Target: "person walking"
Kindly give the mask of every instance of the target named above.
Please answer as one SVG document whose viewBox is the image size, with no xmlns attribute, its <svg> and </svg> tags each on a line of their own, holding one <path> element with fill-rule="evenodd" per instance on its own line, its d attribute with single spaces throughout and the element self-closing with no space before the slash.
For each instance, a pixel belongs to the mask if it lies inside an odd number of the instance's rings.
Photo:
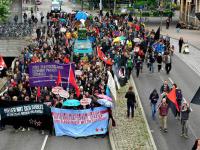
<svg viewBox="0 0 200 150">
<path fill-rule="evenodd" d="M 0 131 L 4 130 L 5 128 L 5 126 L 2 121 L 2 116 L 0 112 Z"/>
<path fill-rule="evenodd" d="M 170 21 L 169 16 L 166 20 L 166 29 L 169 29 Z"/>
<path fill-rule="evenodd" d="M 159 97 L 158 93 L 156 89 L 154 89 L 152 93 L 150 95 L 149 99 L 151 102 L 151 107 L 152 115 L 152 119 L 155 120 L 156 109 L 156 105 L 158 101 Z"/>
<path fill-rule="evenodd" d="M 167 132 L 167 118 L 169 107 L 169 106 L 166 101 L 166 97 L 165 99 L 164 97 L 159 105 L 158 110 L 159 108 L 159 113 L 160 127 L 160 131 L 164 130 L 162 131 Z"/>
<path fill-rule="evenodd" d="M 165 97 L 166 93 L 169 93 L 170 89 L 169 84 L 168 86 L 168 81 L 166 79 L 160 89 L 160 95 L 161 93 L 162 97 Z"/>
<path fill-rule="evenodd" d="M 200 150 L 200 139 L 196 139 L 196 140 L 192 148 L 192 150 Z"/>
<path fill-rule="evenodd" d="M 189 114 L 191 111 L 189 106 L 186 101 L 184 101 L 181 107 L 181 121 L 182 131 L 181 136 L 185 136 L 183 137 L 188 138 L 188 124 Z"/>
<path fill-rule="evenodd" d="M 179 89 L 175 83 L 172 85 L 175 87 L 176 91 L 176 98 L 179 109 L 180 111 L 181 107 L 183 98 L 182 91 L 180 88 Z M 176 119 L 180 119 L 180 112 L 176 110 L 176 115 L 175 113 Z"/>
<path fill-rule="evenodd" d="M 169 74 L 171 70 L 172 66 L 172 58 L 170 54 L 168 53 L 166 53 L 166 55 L 165 53 L 163 57 L 165 58 L 163 58 L 165 65 L 166 74 Z"/>
<path fill-rule="evenodd" d="M 158 67 L 158 71 L 159 73 L 162 67 L 162 61 L 163 61 L 161 53 L 159 53 L 156 60 L 157 60 Z"/>
<path fill-rule="evenodd" d="M 133 60 L 131 58 L 131 56 L 130 56 L 127 61 L 126 65 L 127 71 L 127 79 L 129 79 L 133 68 Z"/>
<path fill-rule="evenodd" d="M 155 59 L 152 53 L 150 53 L 149 56 L 149 71 L 152 73 L 154 73 L 154 65 Z"/>
<path fill-rule="evenodd" d="M 139 75 L 141 67 L 141 58 L 138 56 L 136 59 L 135 63 L 136 75 L 137 79 L 139 76 Z"/>
<path fill-rule="evenodd" d="M 129 119 L 130 113 L 131 110 L 131 116 L 133 119 L 134 115 L 134 109 L 136 105 L 136 99 L 134 91 L 133 93 L 133 88 L 134 87 L 130 86 L 127 93 L 126 92 L 125 97 L 127 100 L 127 116 Z"/>
<path fill-rule="evenodd" d="M 176 26 L 176 30 L 178 34 L 179 33 L 181 28 L 181 25 L 179 21 Z"/>
<path fill-rule="evenodd" d="M 181 53 L 182 49 L 182 48 L 184 41 L 182 37 L 180 37 L 179 42 L 179 53 Z"/>
</svg>

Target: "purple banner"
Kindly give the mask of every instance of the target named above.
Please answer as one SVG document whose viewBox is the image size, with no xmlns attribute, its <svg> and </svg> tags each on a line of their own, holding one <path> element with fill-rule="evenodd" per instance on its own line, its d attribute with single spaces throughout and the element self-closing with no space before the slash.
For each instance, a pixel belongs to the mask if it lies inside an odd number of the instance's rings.
<svg viewBox="0 0 200 150">
<path fill-rule="evenodd" d="M 67 87 L 68 85 L 68 81 L 70 66 L 70 64 L 66 64 L 50 63 L 46 63 L 43 62 L 39 63 L 34 63 L 29 65 L 29 76 L 30 86 L 32 87 L 36 86 L 40 86 L 45 87 L 43 86 L 50 87 L 55 86 L 58 76 L 58 71 L 60 70 L 61 77 L 62 83 L 62 87 Z M 71 68 L 73 71 L 74 73 L 74 64 L 71 64 Z"/>
</svg>

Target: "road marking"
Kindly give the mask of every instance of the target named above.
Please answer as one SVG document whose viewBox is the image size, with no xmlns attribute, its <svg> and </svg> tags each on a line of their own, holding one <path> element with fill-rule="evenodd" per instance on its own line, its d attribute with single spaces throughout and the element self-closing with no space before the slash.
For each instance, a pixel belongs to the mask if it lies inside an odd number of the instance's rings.
<svg viewBox="0 0 200 150">
<path fill-rule="evenodd" d="M 188 126 L 190 129 L 193 136 L 197 139 L 197 137 L 189 122 L 188 121 Z M 170 77 L 168 78 L 171 83 L 173 84 L 174 83 L 172 79 Z M 183 97 L 183 100 L 188 103 L 186 99 Z M 191 105 L 190 107 L 191 111 L 192 111 Z"/>
<path fill-rule="evenodd" d="M 48 135 L 45 135 L 45 137 L 42 145 L 41 150 L 44 150 L 48 137 Z"/>
<path fill-rule="evenodd" d="M 173 80 L 169 77 L 170 78 L 168 78 L 171 83 L 174 84 Z"/>
</svg>

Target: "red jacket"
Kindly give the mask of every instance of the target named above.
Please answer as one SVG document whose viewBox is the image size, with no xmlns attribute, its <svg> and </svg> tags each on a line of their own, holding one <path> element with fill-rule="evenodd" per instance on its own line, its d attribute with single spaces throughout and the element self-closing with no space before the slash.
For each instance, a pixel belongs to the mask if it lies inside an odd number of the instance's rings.
<svg viewBox="0 0 200 150">
<path fill-rule="evenodd" d="M 168 114 L 169 107 L 167 103 L 164 105 L 165 104 L 161 104 L 159 108 L 159 112 L 160 116 L 167 116 Z"/>
</svg>

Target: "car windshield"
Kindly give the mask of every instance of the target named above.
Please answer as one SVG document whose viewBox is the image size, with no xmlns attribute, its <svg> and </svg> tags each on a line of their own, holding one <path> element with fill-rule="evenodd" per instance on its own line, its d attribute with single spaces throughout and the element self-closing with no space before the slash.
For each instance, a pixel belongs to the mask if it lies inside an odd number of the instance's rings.
<svg viewBox="0 0 200 150">
<path fill-rule="evenodd" d="M 58 9 L 59 5 L 57 4 L 52 4 L 52 7 L 57 7 Z"/>
<path fill-rule="evenodd" d="M 81 41 L 76 41 L 74 45 L 74 49 L 87 49 L 92 47 L 90 42 L 88 41 L 83 42 Z"/>
</svg>

